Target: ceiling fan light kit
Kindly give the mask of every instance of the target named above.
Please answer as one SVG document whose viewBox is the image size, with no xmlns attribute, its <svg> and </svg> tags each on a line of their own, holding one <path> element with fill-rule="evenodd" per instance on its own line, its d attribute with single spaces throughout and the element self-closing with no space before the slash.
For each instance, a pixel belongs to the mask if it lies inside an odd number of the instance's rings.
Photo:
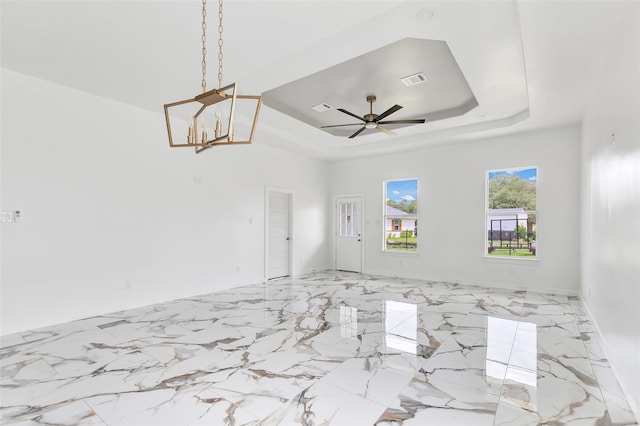
<svg viewBox="0 0 640 426">
<path fill-rule="evenodd" d="M 385 118 L 403 108 L 401 105 L 394 105 L 379 115 L 373 113 L 373 104 L 376 100 L 376 96 L 372 95 L 366 96 L 366 100 L 370 105 L 370 109 L 369 113 L 361 117 L 342 108 L 336 109 L 339 111 L 362 121 L 364 123 L 357 123 L 323 126 L 320 128 L 330 128 L 352 126 L 363 126 L 348 137 L 350 138 L 354 138 L 367 129 L 376 129 L 390 136 L 396 136 L 396 133 L 382 126 L 388 124 L 420 124 L 425 123 L 425 119 L 391 120 L 381 121 Z"/>
<path fill-rule="evenodd" d="M 202 93 L 193 98 L 165 104 L 164 109 L 170 147 L 192 147 L 198 153 L 215 146 L 224 145 L 230 145 L 251 144 L 254 135 L 262 101 L 262 95 L 237 95 L 237 84 L 233 83 L 222 86 L 222 64 L 223 0 L 219 0 L 218 79 L 219 85 L 218 89 L 206 91 L 206 0 L 202 0 Z M 242 111 L 254 115 L 249 124 L 250 128 L 246 139 L 237 137 L 237 106 L 241 101 L 250 104 Z M 210 129 L 207 128 L 207 120 L 216 125 Z"/>
</svg>

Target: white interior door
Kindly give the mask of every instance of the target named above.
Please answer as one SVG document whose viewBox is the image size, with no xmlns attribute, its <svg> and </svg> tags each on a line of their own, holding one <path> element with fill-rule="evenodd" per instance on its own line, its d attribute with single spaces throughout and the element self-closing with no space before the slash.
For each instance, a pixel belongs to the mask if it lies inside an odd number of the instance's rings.
<svg viewBox="0 0 640 426">
<path fill-rule="evenodd" d="M 336 269 L 345 271 L 362 272 L 362 259 L 361 206 L 362 202 L 361 197 L 338 197 L 336 200 L 337 209 L 336 228 Z"/>
<path fill-rule="evenodd" d="M 291 238 L 290 226 L 291 204 L 291 194 L 283 192 L 269 191 L 268 196 L 268 235 L 267 278 L 270 279 L 288 276 L 290 275 Z"/>
</svg>

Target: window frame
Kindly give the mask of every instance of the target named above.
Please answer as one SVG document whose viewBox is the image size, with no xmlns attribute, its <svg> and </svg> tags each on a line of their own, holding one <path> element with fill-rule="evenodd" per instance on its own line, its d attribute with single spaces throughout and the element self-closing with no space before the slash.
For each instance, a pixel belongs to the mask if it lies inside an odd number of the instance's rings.
<svg viewBox="0 0 640 426">
<path fill-rule="evenodd" d="M 539 219 L 540 167 L 536 165 L 528 166 L 506 167 L 485 170 L 484 174 L 485 190 L 484 234 L 483 239 L 483 258 L 495 261 L 504 261 L 502 260 L 533 262 L 540 260 L 539 249 L 539 240 L 538 227 Z M 535 256 L 529 256 L 501 255 L 493 254 L 489 254 L 489 217 L 496 215 L 489 212 L 489 174 L 497 172 L 516 171 L 528 170 L 531 169 L 536 169 L 536 206 L 535 210 L 523 210 L 522 214 L 527 214 L 527 216 L 534 215 L 536 219 L 536 226 L 535 231 L 536 237 L 534 241 L 535 245 Z M 523 219 L 516 218 L 516 233 L 519 221 Z"/>
<path fill-rule="evenodd" d="M 392 182 L 415 181 L 416 183 L 416 211 L 414 221 L 414 233 L 417 226 L 419 211 L 418 202 L 420 186 L 418 177 L 409 177 L 407 178 L 387 179 L 383 181 L 383 192 L 382 215 L 382 252 L 385 253 L 415 255 L 419 253 L 419 244 L 417 238 L 417 234 L 415 234 L 416 240 L 416 246 L 415 250 L 391 250 L 387 249 L 387 232 L 395 232 L 399 233 L 405 230 L 400 221 L 399 225 L 401 230 L 393 231 L 395 219 L 388 218 L 386 211 L 387 203 L 387 191 L 388 183 Z M 392 230 L 387 230 L 387 221 L 390 220 Z M 402 221 L 402 219 L 398 219 L 397 220 Z"/>
</svg>

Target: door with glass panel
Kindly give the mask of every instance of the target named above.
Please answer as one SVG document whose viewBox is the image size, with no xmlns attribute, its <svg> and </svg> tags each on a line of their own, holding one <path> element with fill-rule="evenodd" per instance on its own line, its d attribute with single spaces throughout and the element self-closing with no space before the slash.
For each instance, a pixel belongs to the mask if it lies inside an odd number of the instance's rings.
<svg viewBox="0 0 640 426">
<path fill-rule="evenodd" d="M 336 269 L 339 270 L 355 272 L 362 272 L 362 238 L 361 227 L 362 217 L 361 208 L 362 202 L 361 197 L 338 197 L 336 200 L 336 209 L 337 213 L 336 224 Z"/>
</svg>

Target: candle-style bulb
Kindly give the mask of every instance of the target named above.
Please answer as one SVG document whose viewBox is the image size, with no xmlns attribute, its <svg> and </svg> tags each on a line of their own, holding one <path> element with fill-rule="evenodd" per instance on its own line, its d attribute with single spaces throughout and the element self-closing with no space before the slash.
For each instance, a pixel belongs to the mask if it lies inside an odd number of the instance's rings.
<svg viewBox="0 0 640 426">
<path fill-rule="evenodd" d="M 202 143 L 205 144 L 207 143 L 208 137 L 207 138 L 206 123 L 204 119 L 202 122 Z"/>
<path fill-rule="evenodd" d="M 194 142 L 194 121 L 192 117 L 189 121 L 188 136 L 188 142 L 189 144 L 193 144 Z"/>
<path fill-rule="evenodd" d="M 222 126 L 221 119 L 222 113 L 221 109 L 217 109 L 215 113 L 216 119 L 217 119 L 216 123 L 215 132 L 215 138 L 217 139 L 221 137 L 222 133 Z"/>
</svg>

